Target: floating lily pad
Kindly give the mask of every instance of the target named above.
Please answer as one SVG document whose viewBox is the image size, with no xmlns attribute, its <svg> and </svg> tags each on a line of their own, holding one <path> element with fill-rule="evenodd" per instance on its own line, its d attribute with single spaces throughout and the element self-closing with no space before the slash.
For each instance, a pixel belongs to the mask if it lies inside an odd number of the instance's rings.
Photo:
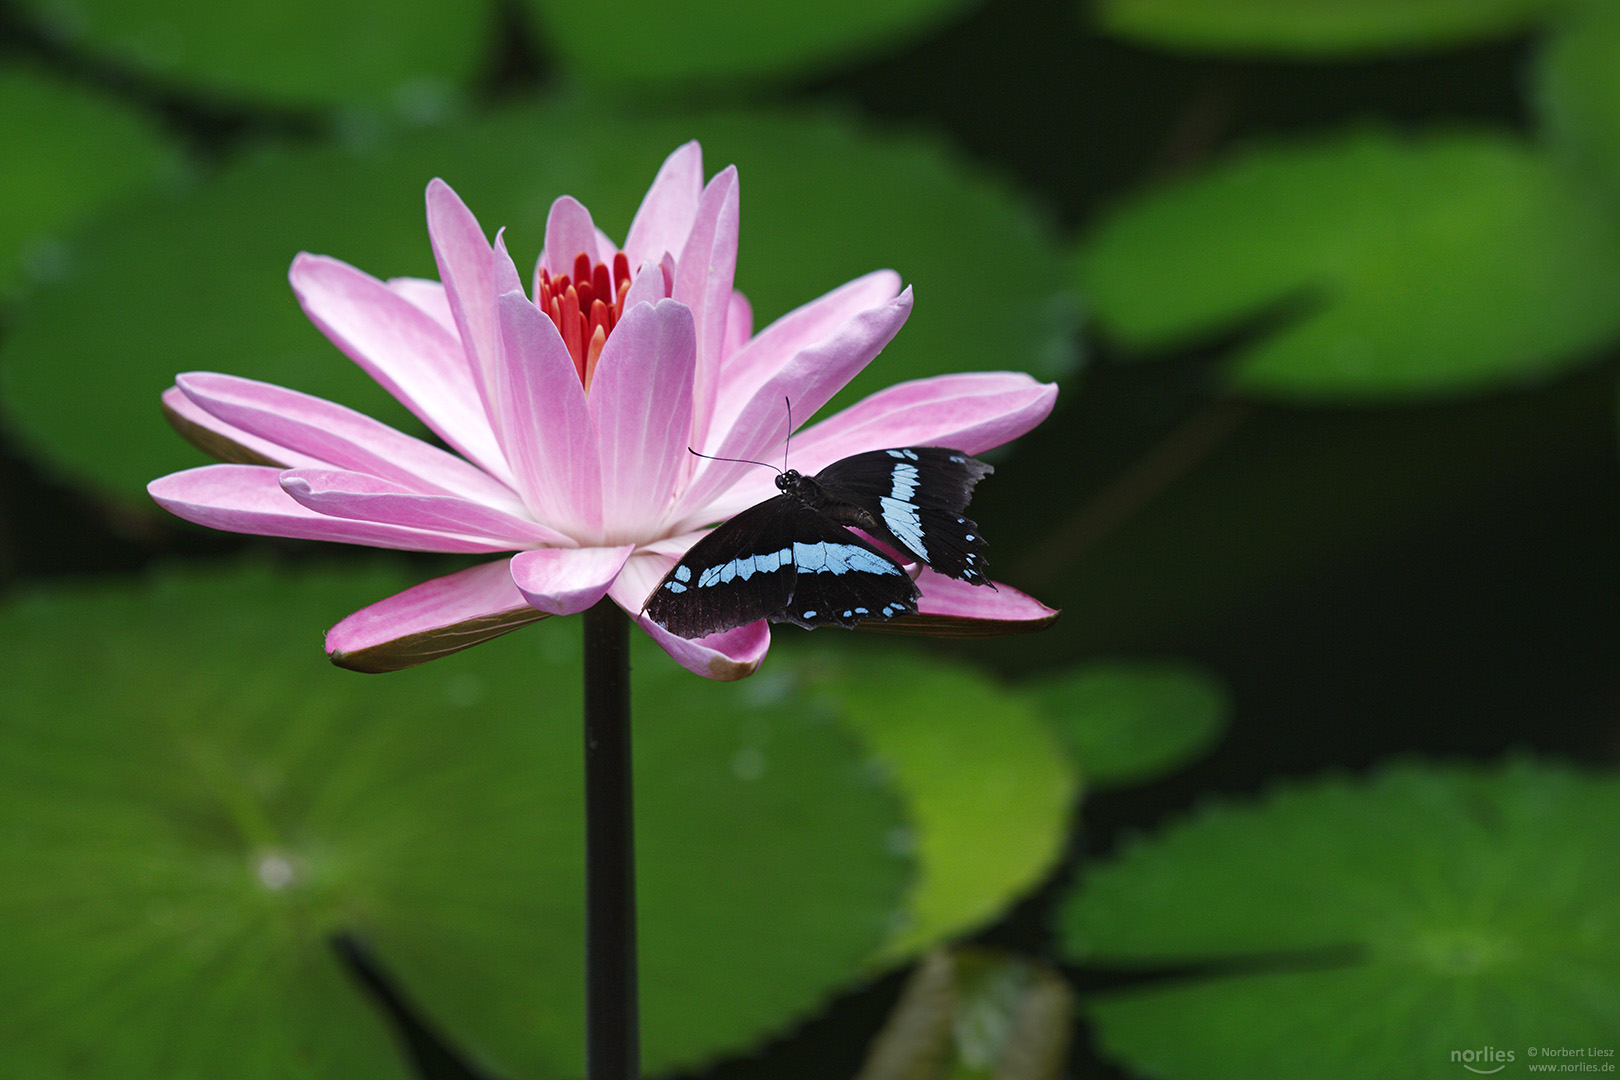
<svg viewBox="0 0 1620 1080">
<path fill-rule="evenodd" d="M 1620 333 L 1620 220 L 1599 187 L 1535 148 L 1506 136 L 1458 133 L 1412 140 L 1370 129 L 1311 145 L 1265 146 L 1121 207 L 1093 234 L 1079 258 L 1080 280 L 1102 328 L 1132 350 L 1163 350 L 1258 323 L 1251 341 L 1232 357 L 1232 379 L 1242 389 L 1275 396 L 1320 400 L 1391 400 L 1475 391 L 1543 379 L 1577 366 Z"/>
<path fill-rule="evenodd" d="M 1064 850 L 1079 787 L 1074 768 L 1031 704 L 968 667 L 926 660 L 884 643 L 863 646 L 860 658 L 844 652 L 811 655 L 804 666 L 806 689 L 787 683 L 784 692 L 796 695 L 808 691 L 857 732 L 902 793 L 916 827 L 910 842 L 920 860 L 920 873 L 907 907 L 907 918 L 879 955 L 879 962 L 892 962 L 981 926 L 1040 883 Z"/>
<path fill-rule="evenodd" d="M 1558 4 L 1557 0 L 1331 0 L 1123 0 L 1102 0 L 1098 18 L 1113 32 L 1147 42 L 1185 49 L 1275 53 L 1292 56 L 1346 55 L 1443 46 L 1507 36 L 1527 26 Z"/>
<path fill-rule="evenodd" d="M 578 195 L 609 234 L 621 239 L 660 162 L 678 143 L 699 136 L 710 174 L 734 161 L 740 166 L 743 194 L 738 285 L 753 302 L 756 327 L 869 270 L 891 265 L 917 288 L 916 310 L 899 336 L 833 407 L 900 380 L 951 371 L 1022 368 L 1050 377 L 1066 367 L 1072 324 L 1059 287 L 1061 263 L 1044 224 L 1006 187 L 976 172 L 929 140 L 872 135 L 838 119 L 734 112 L 632 123 L 561 105 L 525 109 L 352 152 L 335 148 L 265 151 L 184 197 L 155 201 L 81 236 L 70 250 L 73 277 L 32 297 L 0 351 L 0 400 L 29 444 L 70 475 L 143 502 L 147 480 L 203 460 L 167 428 L 157 396 L 181 370 L 216 370 L 278 383 L 340 402 L 416 432 L 420 426 L 317 332 L 299 312 L 286 281 L 287 265 L 300 249 L 336 256 L 380 277 L 435 275 L 421 204 L 426 181 L 440 174 L 460 192 L 490 234 L 500 227 L 520 264 L 538 255 L 547 207 L 562 192 Z M 992 249 L 1018 273 L 987 273 L 980 253 Z"/>
<path fill-rule="evenodd" d="M 1571 4 L 1565 18 L 1557 22 L 1536 56 L 1534 99 L 1544 119 L 1547 132 L 1558 145 L 1580 163 L 1599 168 L 1611 194 L 1620 193 L 1620 66 L 1613 61 L 1620 52 L 1620 6 L 1608 3 Z"/>
<path fill-rule="evenodd" d="M 335 961 L 328 939 L 339 931 L 360 937 L 440 1030 L 501 1076 L 579 1076 L 582 1050 L 582 874 L 578 620 L 557 619 L 420 669 L 373 678 L 331 668 L 318 643 L 334 617 L 401 584 L 392 573 L 168 573 L 144 587 L 81 586 L 14 601 L 0 612 L 0 677 L 8 697 L 0 741 L 0 860 L 0 1037 L 9 1065 L 32 1079 L 403 1078 L 406 1072 L 380 1021 Z M 682 673 L 649 643 L 638 655 L 636 740 L 644 1031 L 649 1072 L 745 1048 L 858 976 L 891 925 L 910 867 L 889 843 L 903 819 L 857 740 L 791 701 L 751 702 Z"/>
<path fill-rule="evenodd" d="M 390 107 L 407 115 L 431 116 L 471 77 L 494 30 L 494 6 L 434 0 L 358 0 L 340 5 L 308 0 L 223 5 L 197 0 L 143 0 L 138 5 L 109 0 L 23 0 L 23 5 L 56 38 L 80 50 L 169 83 L 182 83 L 232 97 L 291 106 L 353 105 L 358 101 Z"/>
<path fill-rule="evenodd" d="M 1065 674 L 1045 679 L 1029 688 L 1070 748 L 1090 785 L 1111 787 L 1140 782 L 1175 768 L 1207 751 L 1224 729 L 1231 709 L 1224 688 L 1209 674 L 1190 665 L 1172 662 L 1135 661 L 1091 664 Z"/>
<path fill-rule="evenodd" d="M 1551 765 L 1521 761 L 1501 768 L 1394 766 L 1368 782 L 1332 780 L 1280 790 L 1258 805 L 1211 805 L 1186 823 L 1132 844 L 1110 863 L 1091 867 L 1061 917 L 1068 958 L 1097 966 L 1178 972 L 1093 998 L 1083 1006 L 1102 1049 L 1145 1075 L 1164 1077 L 1355 1076 L 1373 1080 L 1461 1072 L 1459 1062 L 1493 1068 L 1496 1062 L 1454 1056 L 1492 1047 L 1515 1050 L 1522 1064 L 1527 1047 L 1609 1046 L 1620 1027 L 1620 862 L 1613 857 L 1613 839 L 1620 824 L 1620 782 Z"/>
<path fill-rule="evenodd" d="M 113 203 L 149 187 L 176 168 L 176 154 L 152 123 L 124 106 L 49 77 L 26 66 L 12 63 L 0 69 L 0 144 L 7 148 L 0 160 L 0 291 L 9 292 L 25 281 L 49 280 L 65 271 L 57 234 L 70 229 Z"/>
<path fill-rule="evenodd" d="M 692 0 L 679 4 L 649 4 L 634 0 L 597 0 L 584 18 L 580 6 L 567 0 L 523 0 L 542 28 L 542 40 L 573 73 L 590 79 L 633 84 L 747 78 L 785 79 L 834 65 L 846 65 L 916 37 L 972 4 L 972 0 L 893 0 L 879 5 L 855 0 L 829 0 L 813 5 L 732 3 L 727 0 Z"/>
</svg>

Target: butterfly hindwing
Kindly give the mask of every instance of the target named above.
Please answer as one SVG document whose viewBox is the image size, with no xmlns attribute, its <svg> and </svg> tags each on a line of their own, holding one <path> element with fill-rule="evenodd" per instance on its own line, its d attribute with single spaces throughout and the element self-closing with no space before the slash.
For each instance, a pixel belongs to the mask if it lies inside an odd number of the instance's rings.
<svg viewBox="0 0 1620 1080">
<path fill-rule="evenodd" d="M 926 446 L 869 451 L 836 461 L 816 475 L 815 480 L 834 503 L 822 507 L 824 513 L 843 524 L 861 528 L 942 574 L 975 584 L 986 584 L 984 542 L 976 523 L 962 515 L 977 482 L 992 471 L 992 467 L 954 449 Z"/>
<path fill-rule="evenodd" d="M 916 611 L 917 591 L 909 576 L 888 556 L 796 498 L 782 494 L 741 512 L 696 543 L 655 589 L 644 609 L 652 620 L 680 637 L 695 638 L 766 618 L 811 627 L 828 624 L 852 626 L 866 618 L 887 618 Z"/>
<path fill-rule="evenodd" d="M 867 619 L 885 620 L 903 614 L 915 614 L 920 594 L 911 578 L 892 558 L 816 510 L 801 504 L 792 550 L 796 577 L 792 601 L 771 616 L 773 621 L 790 622 L 808 628 L 830 624 L 851 627 Z"/>
</svg>

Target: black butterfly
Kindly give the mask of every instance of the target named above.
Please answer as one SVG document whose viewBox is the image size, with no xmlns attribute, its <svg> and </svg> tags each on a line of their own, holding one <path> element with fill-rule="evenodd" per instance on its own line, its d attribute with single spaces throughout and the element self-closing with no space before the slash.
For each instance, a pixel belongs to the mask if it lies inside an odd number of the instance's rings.
<svg viewBox="0 0 1620 1080">
<path fill-rule="evenodd" d="M 643 608 L 652 621 L 683 638 L 697 638 L 766 618 L 812 628 L 830 623 L 850 628 L 862 621 L 917 613 L 918 590 L 899 562 L 842 526 L 854 526 L 927 564 L 935 571 L 977 585 L 988 585 L 979 526 L 962 516 L 976 483 L 993 468 L 954 449 L 926 446 L 868 451 L 836 461 L 811 478 L 789 469 L 775 479 L 781 494 L 741 512 L 696 543 L 651 593 Z"/>
</svg>

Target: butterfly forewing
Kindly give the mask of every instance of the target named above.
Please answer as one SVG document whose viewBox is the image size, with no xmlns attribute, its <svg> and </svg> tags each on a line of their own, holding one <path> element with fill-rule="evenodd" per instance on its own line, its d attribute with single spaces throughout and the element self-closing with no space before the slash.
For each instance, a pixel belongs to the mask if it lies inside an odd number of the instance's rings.
<svg viewBox="0 0 1620 1080">
<path fill-rule="evenodd" d="M 811 627 L 831 623 L 850 627 L 867 618 L 883 619 L 916 611 L 917 589 L 895 560 L 794 497 L 782 494 L 735 516 L 695 544 L 657 587 L 644 608 L 652 620 L 680 637 L 695 638 L 766 618 Z"/>
<path fill-rule="evenodd" d="M 790 562 L 785 566 L 780 556 L 784 547 L 791 547 L 790 523 L 800 503 L 786 495 L 776 496 L 737 514 L 694 544 L 652 593 L 644 608 L 648 617 L 679 637 L 695 638 L 763 619 L 784 607 L 792 597 L 795 574 Z"/>
<path fill-rule="evenodd" d="M 976 523 L 962 515 L 977 482 L 992 471 L 992 467 L 952 448 L 912 447 L 880 450 L 853 455 L 829 465 L 814 478 L 830 498 L 856 509 L 855 514 L 830 505 L 822 509 L 836 521 L 862 528 L 942 574 L 975 584 L 986 584 L 984 542 Z"/>
</svg>

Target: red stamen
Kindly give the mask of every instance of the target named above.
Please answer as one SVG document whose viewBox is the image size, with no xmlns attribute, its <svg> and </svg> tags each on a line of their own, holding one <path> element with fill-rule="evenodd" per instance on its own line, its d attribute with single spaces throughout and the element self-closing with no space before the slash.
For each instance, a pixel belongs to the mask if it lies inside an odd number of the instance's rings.
<svg viewBox="0 0 1620 1080">
<path fill-rule="evenodd" d="M 595 300 L 591 306 L 587 329 L 592 334 L 599 330 L 605 338 L 606 334 L 611 331 L 613 323 L 610 307 L 599 300 Z"/>
<path fill-rule="evenodd" d="M 582 378 L 585 389 L 588 395 L 594 375 L 608 332 L 604 327 L 597 327 L 589 340 L 586 353 L 584 371 Z"/>
<path fill-rule="evenodd" d="M 614 284 L 613 297 L 618 309 L 622 311 L 623 295 L 632 280 L 627 256 L 623 251 L 615 253 L 612 274 Z"/>
<path fill-rule="evenodd" d="M 603 345 L 622 314 L 624 300 L 631 280 L 628 260 L 622 251 L 615 254 L 611 269 L 605 264 L 593 262 L 588 254 L 581 252 L 574 261 L 574 274 L 553 276 L 545 269 L 541 270 L 535 298 L 536 306 L 557 326 L 583 385 L 588 391 Z"/>
<path fill-rule="evenodd" d="M 559 319 L 559 327 L 566 347 L 583 382 L 585 370 L 581 314 L 576 290 L 570 285 L 563 295 Z"/>
</svg>

